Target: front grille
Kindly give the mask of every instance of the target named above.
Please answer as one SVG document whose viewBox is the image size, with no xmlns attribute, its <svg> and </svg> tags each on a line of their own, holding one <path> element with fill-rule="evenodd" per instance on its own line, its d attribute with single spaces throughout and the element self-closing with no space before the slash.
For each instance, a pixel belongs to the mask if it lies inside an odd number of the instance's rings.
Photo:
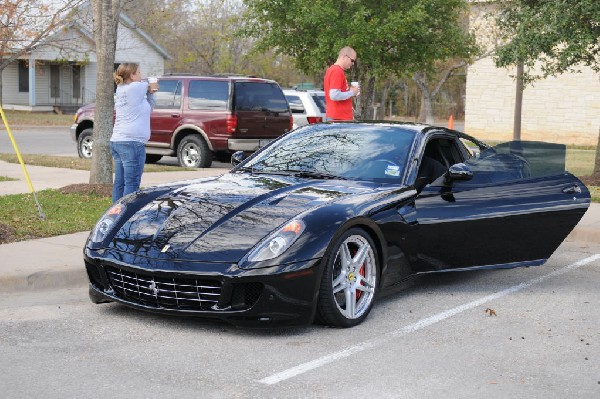
<svg viewBox="0 0 600 399">
<path fill-rule="evenodd" d="M 106 267 L 111 286 L 119 298 L 132 302 L 151 307 L 158 308 L 182 310 L 211 310 L 212 306 L 217 304 L 222 289 L 221 282 L 214 280 L 187 278 L 169 278 L 148 274 L 133 272 L 119 268 L 111 267 Z"/>
</svg>

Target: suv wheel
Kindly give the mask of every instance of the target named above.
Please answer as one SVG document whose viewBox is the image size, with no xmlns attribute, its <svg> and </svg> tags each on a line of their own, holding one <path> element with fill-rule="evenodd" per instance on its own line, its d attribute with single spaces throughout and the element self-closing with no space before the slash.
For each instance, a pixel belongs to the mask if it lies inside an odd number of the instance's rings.
<svg viewBox="0 0 600 399">
<path fill-rule="evenodd" d="M 200 168 L 207 168 L 211 166 L 212 160 L 212 153 L 203 139 L 194 135 L 189 135 L 184 137 L 178 146 L 177 155 L 179 164 L 183 167 Z"/>
<path fill-rule="evenodd" d="M 78 154 L 80 158 L 89 159 L 92 157 L 93 141 L 93 128 L 88 128 L 83 130 L 81 134 L 79 135 L 77 143 Z"/>
</svg>

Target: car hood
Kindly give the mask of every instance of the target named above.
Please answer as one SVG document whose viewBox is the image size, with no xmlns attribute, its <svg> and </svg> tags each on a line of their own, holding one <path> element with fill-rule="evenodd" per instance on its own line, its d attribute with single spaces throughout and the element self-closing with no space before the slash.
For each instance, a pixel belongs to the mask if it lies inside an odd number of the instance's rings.
<svg viewBox="0 0 600 399">
<path fill-rule="evenodd" d="M 213 180 L 196 182 L 176 189 L 151 201 L 134 214 L 118 231 L 111 244 L 112 249 L 152 258 L 185 259 L 208 262 L 237 262 L 264 237 L 290 219 L 311 208 L 316 208 L 353 194 L 363 193 L 374 189 L 371 185 L 344 181 L 300 179 L 288 176 L 256 175 L 229 173 Z"/>
</svg>

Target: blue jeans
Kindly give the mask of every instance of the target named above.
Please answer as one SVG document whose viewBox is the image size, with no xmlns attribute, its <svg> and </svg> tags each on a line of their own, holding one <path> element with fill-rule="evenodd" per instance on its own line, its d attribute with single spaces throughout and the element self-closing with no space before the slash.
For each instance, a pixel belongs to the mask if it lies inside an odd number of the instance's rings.
<svg viewBox="0 0 600 399">
<path fill-rule="evenodd" d="M 137 141 L 123 141 L 121 142 L 110 142 L 110 148 L 112 156 L 114 160 L 115 174 L 113 188 L 112 199 L 113 203 L 122 197 L 138 190 L 140 186 L 145 160 L 145 144 Z"/>
</svg>

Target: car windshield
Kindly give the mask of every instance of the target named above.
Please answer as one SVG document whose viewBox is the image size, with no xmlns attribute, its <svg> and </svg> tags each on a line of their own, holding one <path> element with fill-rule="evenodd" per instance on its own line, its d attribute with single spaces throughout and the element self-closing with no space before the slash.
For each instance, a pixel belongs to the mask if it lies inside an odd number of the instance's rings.
<svg viewBox="0 0 600 399">
<path fill-rule="evenodd" d="M 415 136 L 415 132 L 403 127 L 391 125 L 343 124 L 320 124 L 303 127 L 292 132 L 258 153 L 240 166 L 241 170 L 249 170 L 255 173 L 279 173 L 311 178 L 335 178 L 396 183 L 400 181 L 404 173 L 409 151 Z"/>
</svg>

